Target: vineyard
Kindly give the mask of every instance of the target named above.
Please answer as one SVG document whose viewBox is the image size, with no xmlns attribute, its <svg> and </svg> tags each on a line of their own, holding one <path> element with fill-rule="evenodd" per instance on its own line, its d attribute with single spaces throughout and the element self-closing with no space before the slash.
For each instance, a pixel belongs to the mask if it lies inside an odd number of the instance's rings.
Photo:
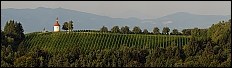
<svg viewBox="0 0 232 68">
<path fill-rule="evenodd" d="M 185 36 L 165 35 L 155 35 L 135 34 L 124 34 L 110 33 L 90 32 L 74 32 L 70 33 L 64 32 L 60 32 L 56 33 L 52 32 L 47 32 L 49 33 L 34 33 L 26 34 L 26 38 L 23 42 L 25 46 L 26 45 L 29 50 L 33 50 L 34 48 L 38 47 L 42 49 L 47 50 L 50 52 L 64 52 L 71 49 L 71 48 L 78 47 L 80 48 L 80 50 L 87 52 L 87 50 L 99 49 L 112 48 L 118 48 L 121 46 L 126 46 L 140 48 L 148 47 L 149 48 L 162 47 L 166 47 L 170 45 L 174 45 L 181 46 L 187 44 L 189 40 L 189 36 Z"/>
</svg>

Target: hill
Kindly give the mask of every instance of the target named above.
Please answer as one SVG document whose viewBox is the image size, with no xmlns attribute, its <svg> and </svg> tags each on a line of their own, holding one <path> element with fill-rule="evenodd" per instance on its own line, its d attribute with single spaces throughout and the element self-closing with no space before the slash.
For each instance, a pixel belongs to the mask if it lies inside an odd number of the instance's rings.
<svg viewBox="0 0 232 68">
<path fill-rule="evenodd" d="M 185 12 L 176 12 L 178 13 L 171 14 L 155 19 L 151 19 L 151 21 L 153 21 L 160 25 L 165 26 L 165 24 L 171 28 L 183 29 L 188 28 L 195 28 L 193 27 L 204 28 L 202 29 L 206 28 L 209 28 L 212 24 L 216 24 L 219 21 L 223 20 L 225 21 L 231 18 L 231 16 L 229 15 L 201 15 L 193 14 Z"/>
<path fill-rule="evenodd" d="M 230 67 L 231 65 L 231 18 L 227 21 L 222 21 L 217 24 L 213 24 L 209 29 L 197 29 L 191 30 L 191 36 L 177 35 L 179 36 L 171 35 L 163 35 L 141 34 L 128 34 L 110 33 L 106 33 L 94 31 L 93 32 L 82 30 L 74 32 L 43 32 L 35 32 L 26 34 L 26 38 L 20 39 L 17 37 L 21 37 L 24 35 L 14 35 L 22 30 L 1 31 L 2 36 L 1 40 L 1 67 Z M 18 39 L 21 43 L 19 44 L 17 43 Z M 17 46 L 17 49 L 13 48 Z"/>
<path fill-rule="evenodd" d="M 53 25 L 56 17 L 59 17 L 59 21 L 61 25 L 66 21 L 73 20 L 74 22 L 74 28 L 75 30 L 88 29 L 86 30 L 93 29 L 100 29 L 103 25 L 111 29 L 113 26 L 118 25 L 119 27 L 124 26 L 129 26 L 131 30 L 134 26 L 138 26 L 142 29 L 148 29 L 148 31 L 152 31 L 152 29 L 156 26 L 158 26 L 161 30 L 166 23 L 171 29 L 176 28 L 180 31 L 185 28 L 192 28 L 197 27 L 202 28 L 206 28 L 218 22 L 219 21 L 223 20 L 227 20 L 231 18 L 230 15 L 198 15 L 185 12 L 179 12 L 167 15 L 159 18 L 153 19 L 141 19 L 132 17 L 130 18 L 113 18 L 108 16 L 104 16 L 90 13 L 73 10 L 61 8 L 54 8 L 56 9 L 49 8 L 39 7 L 35 9 L 17 9 L 11 8 L 5 9 L 1 9 L 1 28 L 2 30 L 7 20 L 13 19 L 22 23 L 26 34 L 27 33 L 38 31 L 42 31 L 44 27 L 45 28 L 50 31 L 54 30 L 53 29 Z"/>
</svg>

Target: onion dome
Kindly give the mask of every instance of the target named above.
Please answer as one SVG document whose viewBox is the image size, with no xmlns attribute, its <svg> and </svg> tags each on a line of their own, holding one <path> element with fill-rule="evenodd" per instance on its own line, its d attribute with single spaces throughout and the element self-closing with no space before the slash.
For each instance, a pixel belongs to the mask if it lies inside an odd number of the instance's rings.
<svg viewBox="0 0 232 68">
<path fill-rule="evenodd" d="M 60 26 L 58 22 L 58 18 L 57 16 L 56 21 L 54 25 L 55 26 Z"/>
</svg>

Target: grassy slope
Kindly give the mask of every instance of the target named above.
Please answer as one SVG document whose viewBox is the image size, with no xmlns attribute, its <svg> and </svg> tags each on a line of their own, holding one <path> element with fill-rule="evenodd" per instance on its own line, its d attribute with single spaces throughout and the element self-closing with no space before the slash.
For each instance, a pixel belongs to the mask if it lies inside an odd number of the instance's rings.
<svg viewBox="0 0 232 68">
<path fill-rule="evenodd" d="M 146 46 L 146 45 L 150 48 L 167 46 L 170 45 L 174 44 L 175 45 L 185 45 L 187 42 L 188 36 L 179 36 L 155 35 L 134 34 L 125 34 L 107 33 L 89 32 L 76 32 L 72 33 L 60 32 L 57 33 L 51 32 L 47 33 L 34 33 L 26 34 L 26 40 L 24 40 L 25 45 L 30 49 L 37 47 L 41 48 L 50 52 L 62 52 L 77 46 L 80 47 L 81 50 L 100 49 L 107 48 L 113 48 L 113 47 L 117 48 L 123 45 L 130 46 L 141 47 L 141 48 Z M 179 42 L 178 40 L 179 38 Z"/>
</svg>

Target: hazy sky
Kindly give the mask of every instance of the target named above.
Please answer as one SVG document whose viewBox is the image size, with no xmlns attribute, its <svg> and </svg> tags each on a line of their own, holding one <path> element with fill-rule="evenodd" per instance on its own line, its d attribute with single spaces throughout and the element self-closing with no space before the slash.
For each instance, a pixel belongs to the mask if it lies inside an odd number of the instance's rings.
<svg viewBox="0 0 232 68">
<path fill-rule="evenodd" d="M 116 18 L 122 18 L 135 17 L 143 19 L 147 19 L 156 18 L 177 12 L 187 12 L 196 14 L 213 15 L 231 15 L 231 2 L 229 1 L 1 1 L 1 7 L 2 9 L 9 8 L 19 8 L 17 9 L 26 8 L 34 8 L 32 9 L 39 7 L 55 8 L 59 8 L 59 7 L 73 10 L 82 11 L 90 13 L 92 13 L 100 15 L 108 16 Z"/>
</svg>

